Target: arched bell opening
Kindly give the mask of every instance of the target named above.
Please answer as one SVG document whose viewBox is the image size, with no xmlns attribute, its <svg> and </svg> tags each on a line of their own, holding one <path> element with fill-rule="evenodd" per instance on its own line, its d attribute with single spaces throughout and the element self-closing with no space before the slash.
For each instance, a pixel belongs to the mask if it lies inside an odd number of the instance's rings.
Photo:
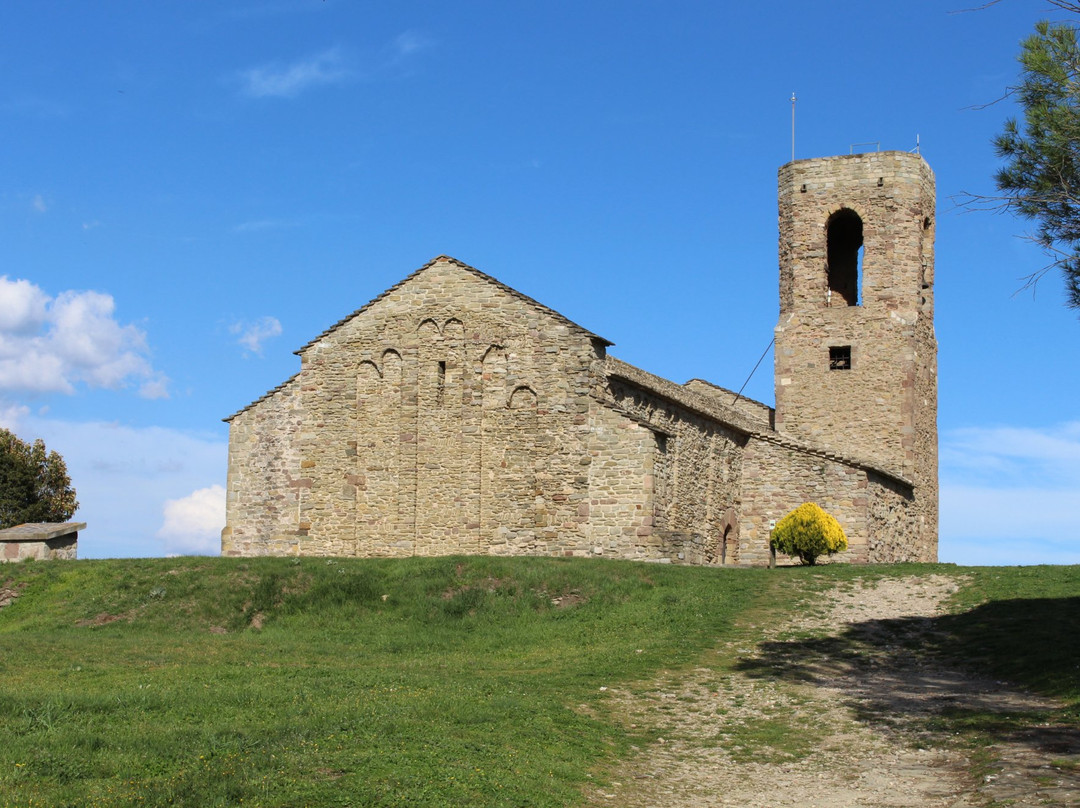
<svg viewBox="0 0 1080 808">
<path fill-rule="evenodd" d="M 829 306 L 855 306 L 861 304 L 863 248 L 863 221 L 856 212 L 847 208 L 843 208 L 831 215 L 826 225 L 827 257 L 827 279 L 828 285 L 827 302 Z"/>
</svg>

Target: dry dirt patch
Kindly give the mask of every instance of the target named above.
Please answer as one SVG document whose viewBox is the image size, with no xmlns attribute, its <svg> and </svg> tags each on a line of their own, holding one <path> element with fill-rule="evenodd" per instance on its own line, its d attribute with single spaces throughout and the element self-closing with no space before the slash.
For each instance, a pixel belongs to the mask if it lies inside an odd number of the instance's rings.
<svg viewBox="0 0 1080 808">
<path fill-rule="evenodd" d="M 10 579 L 0 586 L 0 608 L 10 605 L 19 597 L 26 586 L 25 582 L 14 584 Z"/>
<path fill-rule="evenodd" d="M 1000 769 L 975 778 L 965 753 L 952 740 L 927 730 L 927 719 L 945 709 L 989 704 L 1013 711 L 1050 709 L 1056 705 L 995 683 L 950 669 L 920 653 L 921 640 L 934 628 L 933 618 L 943 613 L 942 603 L 959 585 L 953 577 L 941 575 L 842 584 L 815 600 L 817 607 L 781 627 L 766 628 L 763 642 L 734 641 L 717 650 L 709 666 L 662 678 L 650 687 L 611 692 L 613 706 L 630 725 L 653 727 L 662 737 L 620 767 L 608 788 L 591 790 L 589 804 L 643 808 L 725 806 L 768 807 L 784 805 L 846 807 L 962 808 L 991 805 L 1063 806 L 1080 804 L 1080 779 L 1075 770 L 1054 768 L 1043 747 L 1029 739 L 1003 739 L 991 752 Z"/>
<path fill-rule="evenodd" d="M 75 625 L 79 627 L 89 627 L 94 628 L 103 626 L 121 620 L 131 620 L 133 615 L 129 612 L 124 614 L 111 614 L 106 612 L 102 612 L 92 618 L 85 618 L 76 621 Z"/>
</svg>

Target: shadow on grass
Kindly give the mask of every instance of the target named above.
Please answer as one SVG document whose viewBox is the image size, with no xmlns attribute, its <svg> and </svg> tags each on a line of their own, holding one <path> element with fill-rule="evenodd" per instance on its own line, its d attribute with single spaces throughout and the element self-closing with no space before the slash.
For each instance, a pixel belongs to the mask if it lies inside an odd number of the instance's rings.
<svg viewBox="0 0 1080 808">
<path fill-rule="evenodd" d="M 958 735 L 975 744 L 1009 743 L 1046 764 L 1058 759 L 1073 778 L 1077 776 L 1076 763 L 1080 761 L 1080 633 L 1080 598 L 998 600 L 955 615 L 872 620 L 850 624 L 834 636 L 762 643 L 754 656 L 740 661 L 736 667 L 751 677 L 773 678 L 837 689 L 857 718 L 884 731 L 901 730 L 931 739 Z"/>
</svg>

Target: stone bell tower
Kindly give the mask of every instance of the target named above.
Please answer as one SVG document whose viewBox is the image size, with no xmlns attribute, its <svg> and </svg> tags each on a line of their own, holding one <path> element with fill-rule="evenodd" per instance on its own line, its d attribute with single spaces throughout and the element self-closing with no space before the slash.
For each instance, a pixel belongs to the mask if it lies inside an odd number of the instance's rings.
<svg viewBox="0 0 1080 808">
<path fill-rule="evenodd" d="M 936 560 L 938 506 L 937 449 L 937 348 L 933 322 L 935 179 L 923 157 L 905 152 L 879 152 L 794 161 L 779 169 L 780 318 L 775 331 L 776 430 L 868 463 L 912 483 L 919 535 L 911 537 L 920 559 Z"/>
</svg>

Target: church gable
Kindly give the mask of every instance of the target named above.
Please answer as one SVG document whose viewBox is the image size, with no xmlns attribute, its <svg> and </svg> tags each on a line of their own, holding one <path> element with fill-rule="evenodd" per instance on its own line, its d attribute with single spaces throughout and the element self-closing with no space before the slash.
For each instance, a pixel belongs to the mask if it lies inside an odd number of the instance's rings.
<svg viewBox="0 0 1080 808">
<path fill-rule="evenodd" d="M 471 323 L 470 337 L 475 343 L 486 337 L 492 342 L 512 340 L 523 341 L 528 336 L 579 337 L 601 349 L 611 343 L 576 324 L 557 312 L 472 267 L 447 256 L 440 256 L 422 267 L 325 331 L 296 352 L 304 358 L 331 346 L 337 346 L 390 333 L 406 337 L 410 328 L 418 328 L 421 322 L 430 321 L 440 333 L 448 322 Z"/>
<path fill-rule="evenodd" d="M 440 257 L 332 327 L 299 351 L 303 367 L 298 379 L 302 415 L 290 439 L 298 463 L 281 485 L 297 489 L 295 533 L 299 552 L 347 555 L 430 555 L 451 552 L 551 552 L 559 541 L 579 542 L 559 527 L 571 521 L 585 492 L 575 473 L 588 453 L 583 415 L 606 342 L 550 309 L 455 260 Z M 247 450 L 237 444 L 230 449 L 239 457 Z"/>
</svg>

